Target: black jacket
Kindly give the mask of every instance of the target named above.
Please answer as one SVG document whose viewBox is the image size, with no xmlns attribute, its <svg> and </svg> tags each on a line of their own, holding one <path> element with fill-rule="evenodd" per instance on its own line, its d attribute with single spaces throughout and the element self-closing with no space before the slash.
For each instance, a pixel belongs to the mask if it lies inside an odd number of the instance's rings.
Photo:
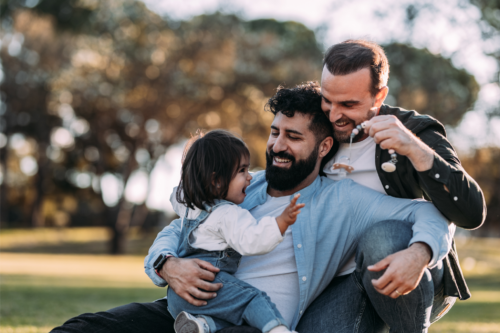
<svg viewBox="0 0 500 333">
<path fill-rule="evenodd" d="M 375 155 L 377 172 L 387 194 L 395 197 L 412 199 L 417 198 L 424 198 L 431 201 L 440 210 L 442 214 L 459 227 L 467 229 L 478 228 L 483 223 L 486 216 L 486 206 L 483 194 L 479 186 L 467 173 L 462 167 L 456 153 L 447 138 L 444 126 L 438 121 L 432 117 L 420 114 L 415 111 L 408 111 L 400 108 L 383 105 L 380 110 L 379 115 L 394 115 L 410 130 L 426 144 L 435 151 L 434 163 L 430 171 L 420 172 L 416 171 L 409 159 L 404 156 L 398 155 L 396 172 L 388 173 L 381 169 L 381 164 L 391 160 L 390 154 L 377 145 Z M 470 294 L 459 265 L 459 263 L 454 242 L 452 248 L 445 260 L 444 285 L 446 295 L 458 297 L 462 300 L 468 299 Z"/>
</svg>

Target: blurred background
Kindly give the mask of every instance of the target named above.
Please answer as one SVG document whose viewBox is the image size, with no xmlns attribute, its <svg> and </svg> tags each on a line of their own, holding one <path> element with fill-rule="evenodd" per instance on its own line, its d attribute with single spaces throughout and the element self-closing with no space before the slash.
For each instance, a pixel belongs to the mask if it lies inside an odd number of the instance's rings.
<svg viewBox="0 0 500 333">
<path fill-rule="evenodd" d="M 320 78 L 322 55 L 328 46 L 349 38 L 366 38 L 382 44 L 391 64 L 387 103 L 431 115 L 444 123 L 468 173 L 481 185 L 486 197 L 488 216 L 484 226 L 474 231 L 457 231 L 457 239 L 462 265 L 473 292 L 473 298 L 454 307 L 444 320 L 433 326 L 432 332 L 500 332 L 500 239 L 500 0 L 390 0 L 375 2 L 367 0 L 344 1 L 332 0 L 289 1 L 239 0 L 143 1 L 125 0 L 0 0 L 0 332 L 44 332 L 70 317 L 86 311 L 97 311 L 133 301 L 149 301 L 163 297 L 165 290 L 154 288 L 142 271 L 142 261 L 157 232 L 175 217 L 168 200 L 179 179 L 181 154 L 185 140 L 198 129 L 225 128 L 242 137 L 250 147 L 252 169 L 265 167 L 265 148 L 272 116 L 263 106 L 279 84 L 289 86 Z"/>
</svg>

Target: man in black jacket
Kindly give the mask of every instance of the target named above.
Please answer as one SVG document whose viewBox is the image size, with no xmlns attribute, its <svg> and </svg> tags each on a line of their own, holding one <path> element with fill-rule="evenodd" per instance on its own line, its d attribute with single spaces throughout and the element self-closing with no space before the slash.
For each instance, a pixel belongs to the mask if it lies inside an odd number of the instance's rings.
<svg viewBox="0 0 500 333">
<path fill-rule="evenodd" d="M 349 40 L 331 47 L 325 54 L 321 86 L 323 95 L 322 108 L 334 126 L 335 138 L 340 144 L 333 148 L 335 156 L 325 166 L 323 171 L 330 178 L 338 180 L 346 177 L 382 193 L 401 198 L 424 198 L 431 201 L 447 218 L 461 228 L 474 229 L 483 223 L 486 213 L 484 198 L 481 189 L 462 167 L 454 149 L 446 138 L 444 126 L 432 117 L 383 104 L 388 92 L 387 82 L 389 73 L 389 65 L 383 49 L 375 43 L 359 40 Z M 409 247 L 402 234 L 407 234 L 406 225 L 376 225 L 360 239 L 356 259 L 352 258 L 336 276 L 349 276 L 353 279 L 335 278 L 326 297 L 344 293 L 353 283 L 378 315 L 371 319 L 375 323 L 381 320 L 395 332 L 424 332 L 430 324 L 443 316 L 451 307 L 456 299 L 468 299 L 470 294 L 462 274 L 454 245 L 447 258 L 439 267 L 428 271 L 429 250 L 426 244 L 414 244 Z M 411 303 L 412 293 L 418 292 L 419 283 L 424 275 L 433 281 L 435 298 L 432 308 L 419 313 L 418 306 Z M 383 280 L 379 278 L 390 262 L 393 272 Z M 406 313 L 412 313 L 416 321 L 402 320 Z M 353 129 L 356 134 L 349 145 Z M 339 322 L 337 327 L 343 327 L 348 324 Z M 324 315 L 324 307 L 316 310 Z M 316 311 L 312 305 L 308 312 Z M 357 127 L 364 122 L 364 129 Z M 363 307 L 365 304 L 352 305 Z"/>
</svg>

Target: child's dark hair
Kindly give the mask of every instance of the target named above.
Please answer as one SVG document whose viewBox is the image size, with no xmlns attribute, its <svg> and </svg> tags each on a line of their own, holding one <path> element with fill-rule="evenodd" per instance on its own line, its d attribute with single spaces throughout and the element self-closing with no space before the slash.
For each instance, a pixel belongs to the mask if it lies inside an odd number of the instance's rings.
<svg viewBox="0 0 500 333">
<path fill-rule="evenodd" d="M 229 132 L 222 130 L 214 130 L 204 134 L 200 132 L 188 142 L 182 167 L 181 180 L 177 189 L 176 197 L 178 202 L 184 204 L 191 209 L 197 208 L 205 209 L 204 204 L 209 205 L 213 205 L 216 199 L 224 199 L 228 194 L 229 184 L 236 174 L 241 163 L 241 159 L 250 155 L 248 148 L 243 141 Z"/>
</svg>

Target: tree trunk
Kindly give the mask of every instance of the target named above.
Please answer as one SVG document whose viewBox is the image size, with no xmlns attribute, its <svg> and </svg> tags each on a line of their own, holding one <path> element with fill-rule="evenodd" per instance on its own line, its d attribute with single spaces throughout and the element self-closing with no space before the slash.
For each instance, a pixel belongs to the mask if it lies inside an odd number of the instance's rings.
<svg viewBox="0 0 500 333">
<path fill-rule="evenodd" d="M 112 224 L 111 253 L 116 255 L 121 254 L 125 254 L 127 241 L 127 236 L 131 220 L 133 208 L 134 205 L 128 202 L 123 198 L 119 202 L 118 208 L 112 208 L 113 214 L 110 219 L 110 221 L 115 221 L 117 222 Z"/>
<path fill-rule="evenodd" d="M 2 170 L 3 176 L 3 180 L 0 186 L 0 225 L 8 225 L 8 217 L 7 190 L 8 192 L 7 183 L 7 176 L 8 172 L 7 167 L 7 146 L 3 147 L 5 148 L 0 149 L 0 166 Z"/>
</svg>

